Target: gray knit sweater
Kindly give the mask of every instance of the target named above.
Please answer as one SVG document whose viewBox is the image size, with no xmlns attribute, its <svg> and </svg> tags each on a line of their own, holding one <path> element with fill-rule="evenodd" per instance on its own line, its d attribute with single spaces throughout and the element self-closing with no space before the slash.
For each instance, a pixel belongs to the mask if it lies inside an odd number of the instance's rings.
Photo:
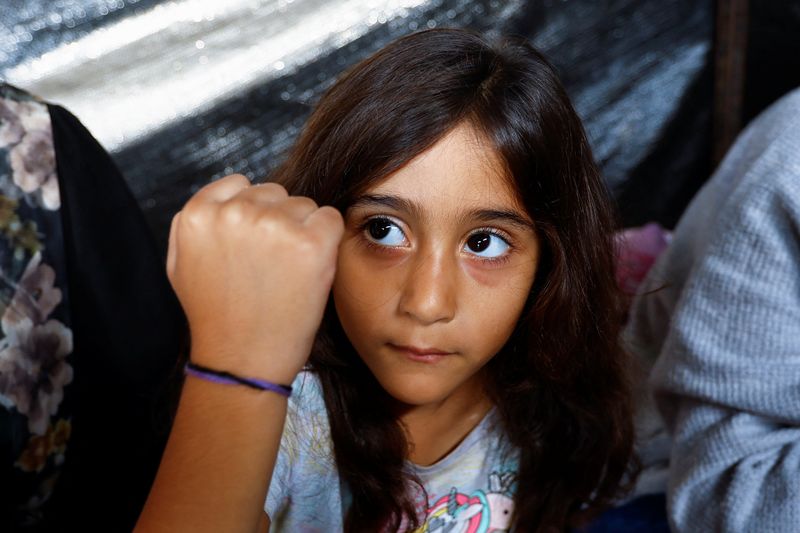
<svg viewBox="0 0 800 533">
<path fill-rule="evenodd" d="M 678 532 L 726 531 L 731 532 L 800 532 L 800 90 L 795 90 L 765 111 L 741 135 L 713 177 L 695 197 L 677 227 L 673 242 L 651 271 L 642 290 L 662 289 L 636 298 L 626 334 L 636 354 L 653 363 L 650 388 L 672 438 L 668 482 L 668 504 L 671 527 Z"/>
</svg>

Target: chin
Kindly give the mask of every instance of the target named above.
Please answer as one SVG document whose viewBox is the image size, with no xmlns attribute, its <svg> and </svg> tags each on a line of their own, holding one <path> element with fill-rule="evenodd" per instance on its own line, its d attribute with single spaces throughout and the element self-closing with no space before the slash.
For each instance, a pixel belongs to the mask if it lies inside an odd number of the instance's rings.
<svg viewBox="0 0 800 533">
<path fill-rule="evenodd" d="M 437 403 L 446 399 L 452 392 L 449 387 L 443 386 L 440 377 L 427 375 L 417 376 L 396 373 L 391 376 L 385 376 L 375 373 L 375 377 L 386 392 L 397 401 L 408 406 L 419 406 Z"/>
</svg>

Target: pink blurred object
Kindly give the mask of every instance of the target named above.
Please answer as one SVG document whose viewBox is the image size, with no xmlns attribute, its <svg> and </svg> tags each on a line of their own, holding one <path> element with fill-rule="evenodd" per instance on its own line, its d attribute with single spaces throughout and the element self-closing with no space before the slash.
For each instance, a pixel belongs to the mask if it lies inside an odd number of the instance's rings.
<svg viewBox="0 0 800 533">
<path fill-rule="evenodd" d="M 615 237 L 617 248 L 617 261 L 616 276 L 619 287 L 628 295 L 633 295 L 658 257 L 667 247 L 672 237 L 672 233 L 655 223 L 649 223 L 641 227 L 629 228 L 617 233 Z"/>
</svg>

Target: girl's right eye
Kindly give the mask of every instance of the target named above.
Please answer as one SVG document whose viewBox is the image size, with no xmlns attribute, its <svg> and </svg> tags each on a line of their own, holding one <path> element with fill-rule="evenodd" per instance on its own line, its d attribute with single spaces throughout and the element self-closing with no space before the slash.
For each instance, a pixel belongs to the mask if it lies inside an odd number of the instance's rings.
<svg viewBox="0 0 800 533">
<path fill-rule="evenodd" d="M 368 239 L 373 242 L 388 247 L 396 247 L 403 246 L 406 241 L 405 235 L 398 225 L 390 219 L 383 217 L 370 219 L 366 224 L 365 233 Z"/>
</svg>

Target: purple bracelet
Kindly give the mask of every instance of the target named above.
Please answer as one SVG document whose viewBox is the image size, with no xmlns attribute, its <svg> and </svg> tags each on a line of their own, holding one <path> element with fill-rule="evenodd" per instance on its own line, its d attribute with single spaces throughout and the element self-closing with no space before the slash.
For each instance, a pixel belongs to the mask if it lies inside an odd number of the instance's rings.
<svg viewBox="0 0 800 533">
<path fill-rule="evenodd" d="M 261 391 L 272 391 L 288 398 L 291 394 L 292 390 L 291 386 L 273 383 L 268 381 L 254 378 L 244 378 L 225 371 L 219 371 L 198 365 L 191 362 L 187 362 L 184 368 L 184 373 L 208 381 L 221 384 L 242 385 Z"/>
</svg>

